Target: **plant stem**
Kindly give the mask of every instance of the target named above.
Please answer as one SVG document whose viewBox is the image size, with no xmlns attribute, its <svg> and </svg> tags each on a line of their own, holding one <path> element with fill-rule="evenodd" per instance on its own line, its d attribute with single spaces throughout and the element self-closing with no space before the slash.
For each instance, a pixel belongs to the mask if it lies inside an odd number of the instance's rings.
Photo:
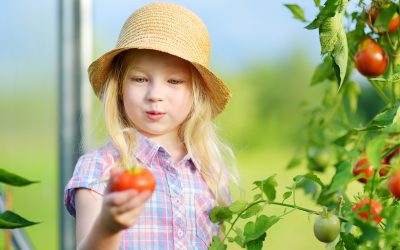
<svg viewBox="0 0 400 250">
<path fill-rule="evenodd" d="M 244 210 L 239 213 L 233 222 L 232 222 L 230 227 L 224 237 L 222 241 L 223 244 L 226 238 L 232 230 L 237 221 L 240 217 L 242 214 L 255 205 L 260 203 L 264 203 L 274 205 L 286 207 L 288 207 L 316 215 L 320 215 L 322 213 L 317 211 L 302 207 L 295 205 L 279 202 L 270 201 L 266 200 L 259 200 L 247 206 Z M 346 222 L 348 222 L 349 221 L 345 218 L 339 215 L 338 216 L 338 217 L 341 221 Z"/>
</svg>

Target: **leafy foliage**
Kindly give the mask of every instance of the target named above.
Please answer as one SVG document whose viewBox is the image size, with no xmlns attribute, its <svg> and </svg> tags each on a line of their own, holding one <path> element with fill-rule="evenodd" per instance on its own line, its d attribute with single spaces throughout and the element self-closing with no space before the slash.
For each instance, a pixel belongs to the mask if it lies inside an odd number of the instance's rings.
<svg viewBox="0 0 400 250">
<path fill-rule="evenodd" d="M 215 207 L 211 214 L 212 221 L 220 223 L 225 234 L 224 239 L 213 239 L 210 249 L 225 249 L 227 240 L 247 249 L 261 249 L 268 235 L 268 230 L 290 212 L 298 210 L 311 214 L 321 215 L 326 209 L 335 214 L 341 221 L 340 233 L 337 239 L 328 243 L 329 246 L 344 250 L 367 249 L 397 249 L 400 243 L 400 204 L 396 197 L 388 188 L 388 182 L 400 169 L 400 39 L 400 30 L 398 26 L 399 1 L 386 0 L 358 1 L 356 10 L 352 12 L 347 11 L 348 0 L 326 0 L 322 7 L 320 1 L 313 0 L 320 13 L 305 27 L 309 29 L 318 29 L 323 59 L 321 64 L 316 67 L 310 85 L 324 85 L 326 90 L 320 104 L 315 107 L 306 107 L 307 122 L 302 131 L 305 137 L 304 142 L 287 165 L 287 169 L 306 167 L 305 174 L 298 175 L 293 178 L 293 183 L 281 196 L 276 190 L 278 184 L 274 175 L 254 182 L 256 193 L 251 201 L 237 200 L 227 207 Z M 364 75 L 384 105 L 373 103 L 382 108 L 366 121 L 358 119 L 358 113 L 368 100 L 358 103 L 363 98 L 359 81 L 353 74 L 355 68 L 360 70 L 356 57 L 367 49 L 359 46 L 364 37 L 369 37 L 385 50 L 388 59 L 388 66 L 381 75 Z M 299 189 L 309 196 L 322 211 L 297 206 L 296 193 Z M 295 18 L 305 23 L 304 12 L 298 4 L 285 4 Z M 363 191 L 355 195 L 349 195 L 349 185 L 362 180 Z M 266 214 L 267 206 L 281 206 L 286 208 L 281 215 Z M 371 176 L 353 169 L 364 165 L 373 169 Z M 333 174 L 327 179 L 320 179 L 319 174 L 330 170 Z M 243 229 L 236 226 L 238 219 L 247 221 Z M 364 164 L 358 164 L 362 159 Z M 367 61 L 367 65 L 373 64 Z"/>
<path fill-rule="evenodd" d="M 0 214 L 0 228 L 7 229 L 11 229 L 29 226 L 34 225 L 39 223 L 30 221 L 11 211 L 6 211 L 1 213 Z M 0 182 L 10 185 L 17 186 L 24 186 L 36 183 L 36 181 L 31 181 L 20 176 L 9 172 L 3 169 L 0 169 Z"/>
</svg>

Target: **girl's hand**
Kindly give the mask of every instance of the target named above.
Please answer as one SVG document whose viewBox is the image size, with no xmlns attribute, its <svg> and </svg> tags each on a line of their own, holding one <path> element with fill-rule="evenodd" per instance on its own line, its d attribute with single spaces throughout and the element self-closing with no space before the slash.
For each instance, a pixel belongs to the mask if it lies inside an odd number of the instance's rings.
<svg viewBox="0 0 400 250">
<path fill-rule="evenodd" d="M 128 228 L 134 225 L 137 219 L 145 207 L 147 201 L 151 196 L 153 192 L 147 191 L 139 192 L 133 189 L 123 191 L 111 192 L 108 188 L 104 194 L 103 201 L 101 211 L 99 217 L 101 224 L 105 226 L 111 232 L 115 232 L 115 233 Z M 113 178 L 113 175 L 118 174 L 118 170 L 111 171 L 111 178 Z"/>
</svg>

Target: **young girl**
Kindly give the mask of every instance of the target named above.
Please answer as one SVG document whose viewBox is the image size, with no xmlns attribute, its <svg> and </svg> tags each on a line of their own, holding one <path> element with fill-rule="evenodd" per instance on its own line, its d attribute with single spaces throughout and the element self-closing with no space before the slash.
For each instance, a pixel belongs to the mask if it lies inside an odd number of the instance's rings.
<svg viewBox="0 0 400 250">
<path fill-rule="evenodd" d="M 210 221 L 209 214 L 215 205 L 228 205 L 230 201 L 229 184 L 232 180 L 237 183 L 237 177 L 229 169 L 232 165 L 233 156 L 229 147 L 222 143 L 216 134 L 212 120 L 225 108 L 231 96 L 229 89 L 208 67 L 210 46 L 207 30 L 203 23 L 194 13 L 176 4 L 164 3 L 153 3 L 140 8 L 129 17 L 122 28 L 116 47 L 92 63 L 89 68 L 89 76 L 94 92 L 103 100 L 105 119 L 110 138 L 109 143 L 82 156 L 77 163 L 74 173 L 65 190 L 65 204 L 67 209 L 76 219 L 77 245 L 79 249 L 207 249 L 213 236 L 218 234 L 219 227 Z M 133 190 L 112 192 L 107 187 L 107 181 L 100 181 L 136 164 L 148 169 L 154 174 L 157 184 L 154 193 Z"/>
</svg>

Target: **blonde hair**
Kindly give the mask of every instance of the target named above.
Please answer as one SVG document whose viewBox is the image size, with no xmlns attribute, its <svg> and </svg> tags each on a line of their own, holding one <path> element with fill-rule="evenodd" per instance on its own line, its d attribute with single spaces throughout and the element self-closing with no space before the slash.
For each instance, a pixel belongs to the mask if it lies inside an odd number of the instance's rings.
<svg viewBox="0 0 400 250">
<path fill-rule="evenodd" d="M 239 186 L 239 177 L 236 166 L 236 161 L 231 148 L 220 139 L 216 132 L 217 128 L 213 121 L 213 109 L 212 102 L 201 77 L 195 68 L 191 66 L 192 80 L 193 103 L 191 112 L 181 126 L 179 130 L 179 137 L 184 143 L 189 155 L 194 163 L 200 170 L 203 177 L 211 190 L 216 197 L 220 205 L 228 205 L 231 201 L 231 197 L 229 187 L 232 183 Z M 114 59 L 112 68 L 107 81 L 102 92 L 102 97 L 105 119 L 105 123 L 110 137 L 120 154 L 120 158 L 116 160 L 116 165 L 126 168 L 130 168 L 135 161 L 132 156 L 132 152 L 135 150 L 136 134 L 131 132 L 136 130 L 126 116 L 122 99 L 122 86 L 127 76 L 128 63 L 126 59 L 126 53 L 121 53 Z"/>
</svg>

